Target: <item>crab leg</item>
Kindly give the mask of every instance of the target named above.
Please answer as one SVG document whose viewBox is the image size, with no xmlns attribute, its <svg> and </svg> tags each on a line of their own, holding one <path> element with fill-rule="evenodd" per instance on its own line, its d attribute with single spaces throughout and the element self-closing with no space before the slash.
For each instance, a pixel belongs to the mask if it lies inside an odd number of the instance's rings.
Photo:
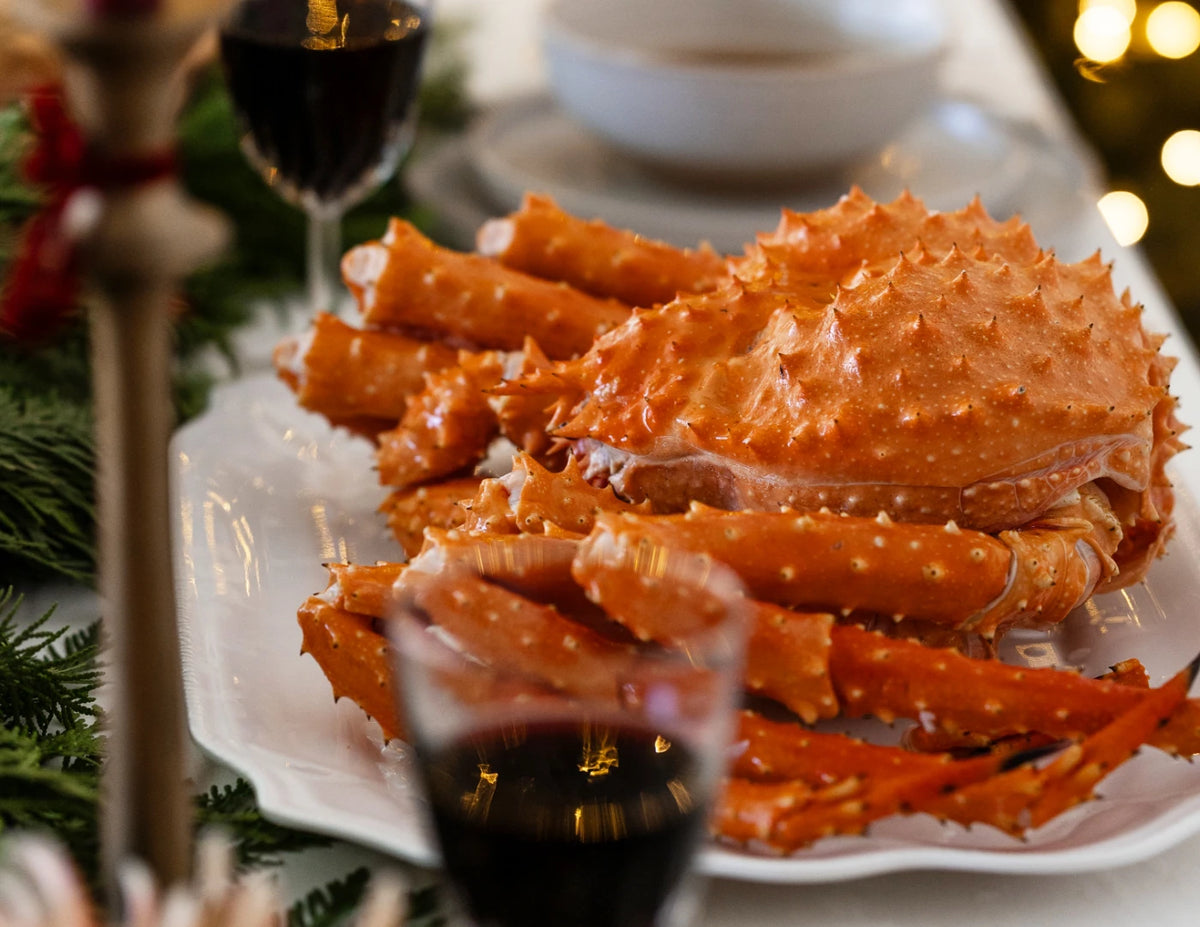
<svg viewBox="0 0 1200 927">
<path fill-rule="evenodd" d="M 510 535 L 474 537 L 455 531 L 429 530 L 425 550 L 414 559 L 407 569 L 435 572 L 461 565 L 478 571 L 492 582 L 537 601 L 550 603 L 604 637 L 619 638 L 618 628 L 623 628 L 635 638 L 669 643 L 681 623 L 681 613 L 703 606 L 703 602 L 689 602 L 675 587 L 662 595 L 657 624 L 648 624 L 645 618 L 620 607 L 600 614 L 572 578 L 571 567 L 578 545 L 574 541 L 541 535 Z M 832 616 L 825 614 L 801 614 L 764 603 L 746 602 L 751 610 L 745 676 L 747 690 L 777 700 L 808 722 L 835 716 L 839 708 L 828 669 Z M 330 585 L 321 598 L 338 608 L 368 616 L 385 617 L 393 600 L 393 586 L 406 568 L 399 564 L 330 564 Z M 629 582 L 629 577 L 609 564 L 618 582 Z"/>
<path fill-rule="evenodd" d="M 394 602 L 393 586 L 407 569 L 433 573 L 445 569 L 470 568 L 491 581 L 531 598 L 590 613 L 595 611 L 571 577 L 570 568 L 577 546 L 573 540 L 535 535 L 503 535 L 476 537 L 457 531 L 430 528 L 421 552 L 407 564 L 384 562 L 369 564 L 332 563 L 327 565 L 331 579 L 321 597 L 337 607 L 369 617 L 384 618 Z"/>
<path fill-rule="evenodd" d="M 329 583 L 319 597 L 337 608 L 370 618 L 386 618 L 393 601 L 392 587 L 405 567 L 403 563 L 379 562 L 374 564 L 332 563 L 326 565 L 329 572 Z"/>
<path fill-rule="evenodd" d="M 508 672 L 514 672 L 563 693 L 618 698 L 619 669 L 628 657 L 629 650 L 565 616 L 554 606 L 540 604 L 480 577 L 465 573 L 451 576 L 453 582 L 421 569 L 405 570 L 396 583 L 397 596 L 421 611 L 468 656 Z"/>
<path fill-rule="evenodd" d="M 1068 671 L 1014 666 L 991 660 L 972 659 L 950 650 L 937 650 L 847 625 L 831 625 L 827 615 L 794 613 L 765 603 L 750 603 L 754 616 L 747 648 L 747 689 L 778 701 L 807 721 L 831 717 L 838 711 L 849 717 L 875 716 L 886 722 L 908 717 L 920 723 L 909 739 L 928 751 L 965 747 L 987 747 L 998 739 L 1021 735 L 1052 738 L 1081 737 L 1094 733 L 1152 697 L 1153 690 L 1112 679 L 1091 679 Z M 337 593 L 331 600 L 341 608 L 376 616 L 385 614 L 392 584 L 400 569 L 397 565 L 353 566 L 335 564 L 330 567 Z M 1165 752 L 1190 756 L 1200 753 L 1200 699 L 1185 700 L 1166 723 L 1149 736 L 1149 742 Z M 619 607 L 613 615 L 640 638 L 663 638 L 668 631 L 647 623 L 656 618 L 669 626 L 670 612 L 658 607 L 639 615 Z M 561 574 L 571 545 L 559 548 L 557 564 L 523 584 L 526 590 L 547 587 L 546 574 L 557 575 L 561 590 L 569 588 Z M 514 559 L 496 549 L 482 561 L 498 566 Z M 617 586 L 630 580 L 617 573 Z M 469 556 L 465 547 L 452 556 Z M 508 584 L 518 587 L 510 574 Z"/>
<path fill-rule="evenodd" d="M 402 488 L 444 477 L 482 461 L 492 440 L 503 435 L 525 453 L 551 455 L 550 440 L 545 432 L 552 413 L 540 395 L 499 391 L 512 373 L 524 373 L 548 363 L 535 343 L 527 339 L 523 353 L 515 354 L 492 351 L 459 353 L 458 365 L 427 375 L 424 389 L 409 398 L 404 416 L 396 427 L 379 435 L 377 461 L 381 483 Z"/>
<path fill-rule="evenodd" d="M 551 363 L 533 338 L 525 338 L 514 376 L 489 388 L 490 403 L 496 414 L 500 434 L 525 453 L 543 458 L 563 456 L 564 447 L 552 447 L 553 443 L 547 432 L 554 412 L 554 404 L 543 394 L 530 391 L 518 385 L 506 390 L 510 379 L 517 380 L 550 367 Z"/>
<path fill-rule="evenodd" d="M 274 351 L 273 360 L 277 373 L 295 392 L 300 406 L 335 420 L 365 418 L 384 419 L 391 426 L 403 416 L 407 398 L 423 389 L 425 375 L 449 367 L 457 363 L 457 352 L 446 345 L 416 340 L 396 333 L 355 328 L 328 313 L 318 313 L 307 333 L 281 340 Z"/>
<path fill-rule="evenodd" d="M 343 275 L 360 308 L 366 326 L 434 334 L 479 348 L 517 350 L 526 336 L 533 337 L 551 358 L 567 358 L 587 350 L 596 336 L 621 323 L 629 314 L 629 308 L 619 301 L 596 299 L 567 285 L 543 280 L 508 268 L 482 255 L 461 253 L 438 246 L 405 221 L 393 218 L 383 239 L 355 247 L 346 254 L 342 263 Z"/>
<path fill-rule="evenodd" d="M 319 665 L 332 687 L 335 700 L 348 697 L 363 709 L 381 728 L 385 740 L 406 737 L 406 731 L 393 695 L 388 641 L 376 628 L 374 619 L 341 608 L 321 596 L 310 596 L 298 610 L 298 621 L 302 630 L 301 653 L 311 655 Z"/>
<path fill-rule="evenodd" d="M 445 477 L 472 466 L 482 460 L 492 439 L 499 433 L 496 414 L 489 402 L 486 389 L 502 380 L 506 361 L 497 351 L 474 353 L 462 352 L 457 366 L 429 375 L 425 390 L 411 398 L 404 416 L 396 427 L 379 434 L 376 460 L 379 479 L 383 485 L 405 488 Z"/>
<path fill-rule="evenodd" d="M 833 616 L 827 613 L 800 613 L 767 603 L 751 602 L 751 623 L 747 643 L 745 681 L 747 691 L 772 699 L 791 710 L 806 723 L 838 716 L 839 705 L 829 665 L 832 643 L 832 633 L 835 629 Z"/>
<path fill-rule="evenodd" d="M 586 535 L 593 527 L 596 514 L 602 511 L 649 512 L 648 503 L 633 505 L 617 497 L 611 489 L 594 487 L 584 479 L 575 458 L 569 455 L 562 471 L 551 471 L 529 454 L 519 452 L 513 456 L 512 469 L 507 475 L 481 483 L 479 496 L 468 504 L 472 514 L 469 525 L 479 527 L 501 520 L 524 533 L 540 533 L 550 530 L 581 536 Z"/>
<path fill-rule="evenodd" d="M 742 843 L 757 842 L 781 852 L 792 852 L 830 835 L 862 833 L 870 822 L 896 813 L 911 813 L 954 791 L 989 779 L 1015 764 L 1024 763 L 1035 754 L 979 757 L 956 761 L 944 756 L 907 754 L 902 749 L 857 742 L 841 736 L 812 733 L 793 724 L 770 721 L 748 713 L 741 717 L 740 737 L 746 741 L 746 749 L 736 761 L 719 800 L 712 825 L 717 834 Z"/>
<path fill-rule="evenodd" d="M 571 576 L 571 567 L 578 544 L 574 539 L 522 534 L 475 536 L 457 530 L 443 531 L 432 529 L 427 533 L 425 546 L 411 564 L 412 569 L 432 573 L 447 569 L 472 569 L 490 581 L 537 601 L 558 606 L 571 613 L 581 609 L 590 613 L 594 611 Z"/>
<path fill-rule="evenodd" d="M 749 715 L 742 717 L 741 735 L 747 742 L 720 800 L 714 826 L 719 834 L 743 842 L 758 841 L 784 852 L 793 851 L 829 835 L 862 832 L 869 822 L 890 814 L 922 811 L 965 824 L 988 823 L 1016 836 L 1041 825 L 1068 808 L 1091 797 L 1098 782 L 1129 757 L 1180 706 L 1196 674 L 1196 661 L 1145 700 L 1122 714 L 1092 736 L 1059 750 L 1044 766 L 1028 762 L 1048 751 L 1038 750 L 955 761 L 942 754 L 921 757 L 896 748 L 869 745 L 833 735 L 823 735 Z"/>
<path fill-rule="evenodd" d="M 463 525 L 469 512 L 461 503 L 477 496 L 481 480 L 476 477 L 463 477 L 392 492 L 378 510 L 385 515 L 388 526 L 408 557 L 414 557 L 423 543 L 425 528 L 430 527 L 449 529 Z"/>
<path fill-rule="evenodd" d="M 921 726 L 913 732 L 912 743 L 931 749 L 974 744 L 981 745 L 1015 734 L 1039 734 L 1057 738 L 1091 735 L 1151 698 L 1153 690 L 1122 682 L 1123 677 L 1092 679 L 1065 670 L 1023 667 L 967 657 L 950 650 L 933 650 L 910 641 L 894 639 L 852 626 L 833 627 L 829 666 L 842 712 L 851 718 L 872 715 L 888 723 L 900 716 L 918 721 Z M 1200 754 L 1200 701 L 1184 701 L 1168 722 L 1149 736 L 1150 743 L 1171 754 Z"/>
<path fill-rule="evenodd" d="M 986 636 L 1011 623 L 1037 615 L 1046 621 L 1064 616 L 1081 596 L 1074 583 L 1082 569 L 1090 565 L 1089 522 L 1073 520 L 998 539 L 984 533 L 960 529 L 952 521 L 943 526 L 894 522 L 883 514 L 873 519 L 828 513 L 725 511 L 695 504 L 688 513 L 658 516 L 600 514 L 588 543 L 635 549 L 640 545 L 678 548 L 725 563 L 739 575 L 753 597 L 797 608 L 871 612 L 900 618 L 913 617 L 955 627 L 966 625 Z"/>
<path fill-rule="evenodd" d="M 929 729 L 944 729 L 953 734 L 964 731 L 997 736 L 1035 731 L 1061 737 L 1089 734 L 1110 721 L 1115 714 L 1134 705 L 1145 691 L 1056 669 L 1014 666 L 995 660 L 970 658 L 951 650 L 932 649 L 916 643 L 847 625 L 834 628 L 830 666 L 843 712 L 851 717 L 872 715 L 888 723 L 899 717 L 913 718 Z"/>
<path fill-rule="evenodd" d="M 672 300 L 678 292 L 699 292 L 713 288 L 715 281 L 727 273 L 724 259 L 706 244 L 695 250 L 678 248 L 612 227 L 601 220 L 583 220 L 562 211 L 550 197 L 527 193 L 519 209 L 506 217 L 487 220 L 478 231 L 476 240 L 477 252 L 497 259 L 501 264 L 541 278 L 563 281 L 594 296 L 612 297 L 633 306 L 647 307 Z"/>
<path fill-rule="evenodd" d="M 1044 767 L 1020 767 L 990 780 L 941 798 L 923 809 L 965 824 L 984 821 L 1010 833 L 1019 834 L 1028 826 L 1037 827 L 1074 805 L 1090 798 L 1098 782 L 1137 751 L 1143 743 L 1153 742 L 1152 737 L 1185 702 L 1186 695 L 1197 673 L 1198 660 L 1194 660 L 1185 669 L 1092 735 L 1065 750 Z"/>
</svg>

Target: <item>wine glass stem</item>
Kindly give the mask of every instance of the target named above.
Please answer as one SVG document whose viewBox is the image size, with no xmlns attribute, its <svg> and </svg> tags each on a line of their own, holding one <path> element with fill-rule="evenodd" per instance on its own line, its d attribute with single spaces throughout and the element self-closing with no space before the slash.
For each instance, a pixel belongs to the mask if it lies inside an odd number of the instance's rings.
<svg viewBox="0 0 1200 927">
<path fill-rule="evenodd" d="M 341 230 L 341 214 L 337 212 L 314 212 L 309 214 L 307 242 L 307 283 L 309 302 L 312 311 L 336 313 L 340 290 Z"/>
</svg>

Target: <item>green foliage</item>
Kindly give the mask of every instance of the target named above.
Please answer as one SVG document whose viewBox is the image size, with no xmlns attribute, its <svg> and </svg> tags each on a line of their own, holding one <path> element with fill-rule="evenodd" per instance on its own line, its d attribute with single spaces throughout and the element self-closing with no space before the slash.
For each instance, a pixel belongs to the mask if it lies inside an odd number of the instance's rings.
<svg viewBox="0 0 1200 927">
<path fill-rule="evenodd" d="M 346 921 L 358 907 L 369 888 L 370 874 L 366 867 L 361 867 L 319 889 L 314 890 L 291 906 L 287 913 L 287 927 L 333 927 Z M 437 885 L 430 885 L 411 892 L 408 897 L 407 923 L 418 927 L 444 927 L 447 919 L 443 913 Z"/>
<path fill-rule="evenodd" d="M 236 836 L 237 863 L 241 868 L 256 868 L 279 865 L 283 861 L 280 855 L 306 849 L 332 846 L 333 841 L 329 838 L 277 825 L 264 819 L 259 811 L 252 787 L 244 780 L 239 779 L 233 784 L 220 787 L 214 786 L 196 799 L 198 828 L 213 828 Z"/>
<path fill-rule="evenodd" d="M 89 408 L 45 391 L 38 393 L 0 382 L 0 582 L 13 583 L 17 577 L 32 578 L 57 576 L 84 583 L 92 578 L 94 563 L 94 453 Z"/>
<path fill-rule="evenodd" d="M 323 888 L 312 891 L 290 908 L 287 915 L 287 927 L 332 927 L 346 919 L 363 899 L 370 881 L 370 873 L 364 866 L 356 869 L 343 878 L 333 881 Z"/>
<path fill-rule="evenodd" d="M 9 590 L 0 594 L 0 835 L 13 829 L 50 831 L 68 847 L 82 871 L 93 874 L 97 871 L 98 847 L 96 816 L 101 747 L 94 693 L 101 677 L 97 665 L 98 625 L 72 634 L 66 629 L 46 630 L 51 612 L 23 626 L 17 617 L 20 603 Z"/>
<path fill-rule="evenodd" d="M 70 634 L 65 627 L 51 632 L 45 626 L 53 612 L 48 613 L 23 628 L 17 626 L 18 601 L 8 589 L 0 597 L 0 703 L 4 725 L 43 736 L 56 727 L 70 731 L 84 719 L 94 719 L 96 715 L 93 691 L 101 680 L 96 660 L 98 651 L 98 628 L 94 626 Z"/>
</svg>

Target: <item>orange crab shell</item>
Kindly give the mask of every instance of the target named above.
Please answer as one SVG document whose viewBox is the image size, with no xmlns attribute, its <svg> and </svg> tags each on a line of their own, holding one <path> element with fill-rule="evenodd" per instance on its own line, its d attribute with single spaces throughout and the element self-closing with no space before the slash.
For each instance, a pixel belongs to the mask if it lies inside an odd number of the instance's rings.
<svg viewBox="0 0 1200 927">
<path fill-rule="evenodd" d="M 804 218 L 786 217 L 774 236 L 762 236 L 723 287 L 638 313 L 558 374 L 586 398 L 556 430 L 588 457 L 591 475 L 609 475 L 620 492 L 669 508 L 688 497 L 726 508 L 829 507 L 870 516 L 881 510 L 906 521 L 954 520 L 987 531 L 1024 524 L 1084 483 L 1105 477 L 1138 493 L 1152 484 L 1162 455 L 1155 455 L 1155 418 L 1169 418 L 1174 403 L 1165 386 L 1171 362 L 1158 353 L 1162 339 L 1143 330 L 1140 308 L 1114 295 L 1109 270 L 1097 257 L 1071 265 L 1036 250 L 1026 227 L 993 222 L 977 207 L 914 221 L 912 198 L 864 210 L 858 194 L 849 204 Z M 847 260 L 848 244 L 858 249 L 858 261 Z M 953 242 L 973 243 L 970 254 Z"/>
</svg>

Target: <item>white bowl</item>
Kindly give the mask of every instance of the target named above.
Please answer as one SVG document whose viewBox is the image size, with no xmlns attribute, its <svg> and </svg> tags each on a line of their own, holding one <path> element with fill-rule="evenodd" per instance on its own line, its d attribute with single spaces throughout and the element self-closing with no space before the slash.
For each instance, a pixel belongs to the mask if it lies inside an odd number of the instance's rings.
<svg viewBox="0 0 1200 927">
<path fill-rule="evenodd" d="M 551 88 L 563 110 L 612 146 L 644 162 L 677 171 L 728 177 L 805 172 L 834 165 L 881 148 L 933 98 L 937 88 L 939 64 L 948 41 L 948 15 L 937 0 L 553 0 L 547 8 L 541 37 Z"/>
</svg>

